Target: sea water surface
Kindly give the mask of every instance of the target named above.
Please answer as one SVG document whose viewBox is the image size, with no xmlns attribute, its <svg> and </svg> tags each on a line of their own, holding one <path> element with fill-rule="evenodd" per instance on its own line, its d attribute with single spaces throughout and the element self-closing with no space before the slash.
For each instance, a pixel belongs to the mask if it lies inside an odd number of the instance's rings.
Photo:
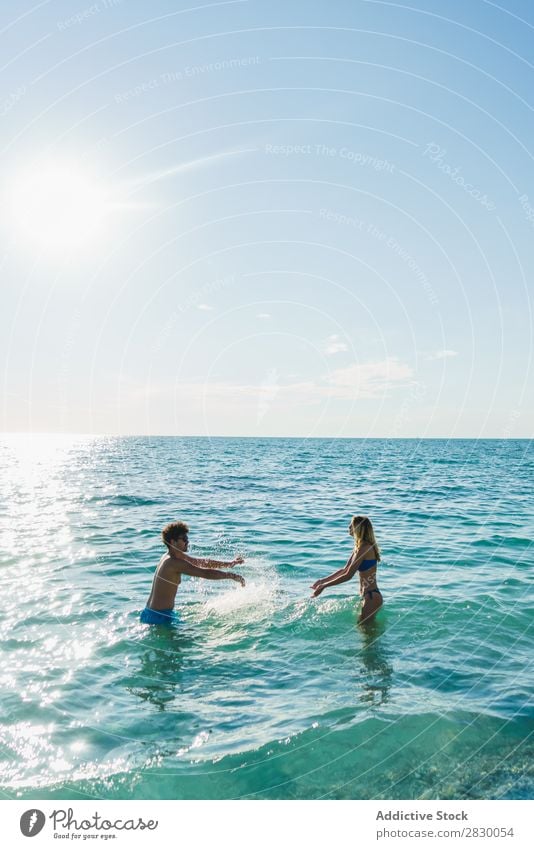
<svg viewBox="0 0 534 849">
<path fill-rule="evenodd" d="M 287 799 L 521 799 L 534 797 L 534 725 L 532 651 L 534 599 L 532 587 L 534 450 L 529 440 L 402 440 L 48 436 L 0 437 L 2 717 L 0 759 L 0 789 L 4 798 Z M 162 548 L 160 530 L 167 522 L 181 519 L 190 524 L 190 553 L 228 559 L 243 553 L 246 587 L 185 577 L 177 595 L 178 628 L 150 627 L 138 622 Z M 357 627 L 358 578 L 311 598 L 310 583 L 344 565 L 352 546 L 346 528 L 354 512 L 371 516 L 383 552 L 377 578 L 386 603 L 370 626 Z"/>
</svg>

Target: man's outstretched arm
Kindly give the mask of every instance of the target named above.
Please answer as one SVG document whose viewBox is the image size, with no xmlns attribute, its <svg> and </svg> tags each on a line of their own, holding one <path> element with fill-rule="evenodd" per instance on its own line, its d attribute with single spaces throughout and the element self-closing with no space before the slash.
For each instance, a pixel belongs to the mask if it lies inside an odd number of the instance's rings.
<svg viewBox="0 0 534 849">
<path fill-rule="evenodd" d="M 245 585 L 245 581 L 243 577 L 235 573 L 229 572 L 224 572 L 220 570 L 212 568 L 200 567 L 189 564 L 186 560 L 177 561 L 177 568 L 180 573 L 212 580 L 233 580 L 240 583 L 243 587 Z"/>
<path fill-rule="evenodd" d="M 173 558 L 184 561 L 190 565 L 202 568 L 213 568 L 217 569 L 230 568 L 236 565 L 242 564 L 244 562 L 244 558 L 238 557 L 231 561 L 220 561 L 208 558 L 201 558 L 193 557 L 190 555 L 171 545 L 170 546 Z"/>
</svg>

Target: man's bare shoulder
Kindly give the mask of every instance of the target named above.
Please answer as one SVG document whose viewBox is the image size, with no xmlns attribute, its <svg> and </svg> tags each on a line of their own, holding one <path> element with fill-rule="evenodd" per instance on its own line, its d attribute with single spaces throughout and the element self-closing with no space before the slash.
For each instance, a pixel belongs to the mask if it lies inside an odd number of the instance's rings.
<svg viewBox="0 0 534 849">
<path fill-rule="evenodd" d="M 167 572 L 176 569 L 178 563 L 175 558 L 171 557 L 171 556 L 167 554 L 163 555 L 158 564 L 157 569 L 158 572 Z"/>
<path fill-rule="evenodd" d="M 183 567 L 187 565 L 186 561 L 177 558 L 177 557 L 166 554 L 161 559 L 158 565 L 158 571 L 172 572 L 178 572 L 182 571 Z"/>
</svg>

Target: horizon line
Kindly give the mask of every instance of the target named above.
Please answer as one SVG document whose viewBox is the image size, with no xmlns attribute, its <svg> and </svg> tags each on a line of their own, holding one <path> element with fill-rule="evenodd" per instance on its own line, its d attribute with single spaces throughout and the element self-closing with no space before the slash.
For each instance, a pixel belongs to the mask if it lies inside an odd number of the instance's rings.
<svg viewBox="0 0 534 849">
<path fill-rule="evenodd" d="M 330 440 L 420 440 L 468 440 L 531 441 L 534 436 L 338 436 L 322 435 L 324 436 L 291 435 L 212 434 L 134 433 L 90 432 L 78 431 L 0 431 L 0 436 L 79 436 L 101 438 L 180 438 L 187 439 L 191 438 L 200 439 L 273 439 Z"/>
</svg>

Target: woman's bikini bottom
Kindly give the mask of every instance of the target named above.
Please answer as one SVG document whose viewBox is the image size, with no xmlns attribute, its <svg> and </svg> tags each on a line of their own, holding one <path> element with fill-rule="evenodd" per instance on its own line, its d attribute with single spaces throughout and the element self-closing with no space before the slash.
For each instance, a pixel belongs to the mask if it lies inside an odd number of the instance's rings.
<svg viewBox="0 0 534 849">
<path fill-rule="evenodd" d="M 372 599 L 373 592 L 374 593 L 378 593 L 381 597 L 381 592 L 377 587 L 371 589 L 365 590 L 363 594 L 363 599 L 367 596 Z"/>
</svg>

